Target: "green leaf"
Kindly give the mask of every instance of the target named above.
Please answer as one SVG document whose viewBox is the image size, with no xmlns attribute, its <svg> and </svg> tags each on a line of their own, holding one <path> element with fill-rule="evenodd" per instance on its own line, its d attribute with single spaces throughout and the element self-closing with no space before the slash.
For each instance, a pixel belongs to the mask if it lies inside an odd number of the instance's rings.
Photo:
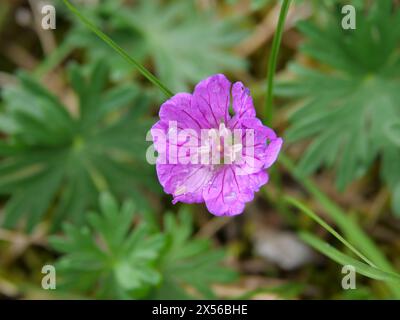
<svg viewBox="0 0 400 320">
<path fill-rule="evenodd" d="M 101 213 L 92 213 L 88 215 L 89 225 L 82 227 L 70 225 L 64 225 L 65 237 L 51 237 L 50 242 L 54 249 L 64 254 L 57 262 L 57 269 L 61 277 L 60 288 L 88 294 L 94 293 L 101 298 L 138 298 L 161 281 L 161 276 L 156 267 L 156 261 L 165 242 L 164 236 L 160 234 L 150 234 L 147 227 L 142 223 L 132 228 L 135 207 L 131 202 L 127 202 L 120 208 L 115 199 L 108 192 L 100 195 L 100 203 Z M 101 287 L 96 293 L 95 289 Z"/>
<path fill-rule="evenodd" d="M 388 123 L 386 128 L 383 129 L 386 130 L 388 137 L 396 146 L 400 148 L 400 120 L 395 120 L 393 121 Z"/>
<path fill-rule="evenodd" d="M 164 299 L 216 298 L 210 288 L 211 284 L 218 283 L 231 282 L 236 278 L 236 274 L 228 268 L 220 266 L 224 256 L 224 252 L 219 250 L 212 250 L 210 240 L 191 238 L 192 228 L 191 214 L 184 207 L 180 212 L 178 218 L 174 218 L 171 213 L 166 215 L 164 221 L 164 225 L 167 243 L 164 249 L 159 263 L 161 272 L 163 276 L 163 281 L 160 287 L 156 291 L 153 298 Z M 196 293 L 194 297 L 182 288 L 187 287 L 194 289 Z"/>
<path fill-rule="evenodd" d="M 64 3 L 69 10 L 90 30 L 105 43 L 111 48 L 121 57 L 134 67 L 144 76 L 152 83 L 160 89 L 167 97 L 171 97 L 173 95 L 171 91 L 140 63 L 135 59 L 128 54 L 127 52 L 104 33 L 95 25 L 83 14 L 73 5 L 67 0 L 63 0 Z"/>
<path fill-rule="evenodd" d="M 372 266 L 374 266 L 375 265 L 358 250 L 338 233 L 328 224 L 316 214 L 311 210 L 303 204 L 299 202 L 299 201 L 292 197 L 285 197 L 286 201 L 299 209 L 308 216 L 320 225 L 331 234 L 334 236 L 356 255 L 367 263 Z"/>
<path fill-rule="evenodd" d="M 62 175 L 64 170 L 63 167 L 54 166 L 49 168 L 41 175 L 37 176 L 24 184 L 23 192 L 19 191 L 16 191 L 8 202 L 5 208 L 5 212 L 3 224 L 6 227 L 10 228 L 14 227 L 21 216 L 29 213 L 25 228 L 29 231 L 32 231 L 33 227 L 40 221 L 46 209 L 50 204 L 51 200 L 54 196 L 61 182 Z M 37 197 L 39 193 L 41 197 Z"/>
<path fill-rule="evenodd" d="M 56 262 L 58 280 L 57 285 L 60 290 L 77 293 L 90 297 L 127 299 L 150 298 L 174 299 L 187 298 L 214 297 L 211 286 L 216 283 L 233 281 L 236 274 L 229 269 L 220 266 L 224 255 L 223 251 L 213 249 L 209 240 L 192 238 L 193 227 L 190 213 L 182 210 L 177 218 L 170 214 L 165 215 L 163 231 L 154 227 L 153 223 L 144 218 L 135 210 L 136 206 L 131 201 L 127 201 L 121 207 L 109 193 L 102 193 L 99 198 L 101 213 L 93 212 L 86 215 L 87 221 L 80 226 L 68 224 L 63 224 L 64 236 L 50 237 L 50 245 L 62 255 Z M 188 294 L 188 287 L 195 291 L 195 295 Z"/>
<path fill-rule="evenodd" d="M 353 181 L 363 176 L 378 159 L 382 159 L 381 177 L 393 192 L 400 175 L 399 167 L 393 164 L 400 150 L 398 144 L 398 124 L 395 119 L 400 119 L 400 110 L 399 106 L 400 96 L 399 88 L 400 56 L 398 52 L 400 40 L 400 31 L 392 26 L 400 22 L 400 9 L 394 8 L 391 0 L 376 1 L 369 7 L 364 4 L 364 10 L 359 10 L 357 17 L 357 28 L 353 30 L 343 30 L 341 26 L 342 14 L 336 10 L 335 6 L 328 6 L 332 11 L 326 11 L 327 20 L 319 25 L 310 21 L 302 21 L 298 27 L 305 37 L 305 42 L 301 49 L 301 53 L 315 60 L 314 68 L 299 65 L 295 63 L 290 64 L 289 70 L 295 75 L 294 80 L 284 81 L 277 85 L 277 94 L 301 101 L 301 106 L 294 111 L 290 118 L 290 126 L 286 135 L 289 143 L 307 139 L 311 142 L 299 164 L 299 169 L 306 175 L 313 173 L 322 167 L 336 169 L 336 187 L 342 191 Z"/>
<path fill-rule="evenodd" d="M 392 196 L 392 206 L 394 210 L 398 217 L 399 215 L 400 217 L 400 181 L 395 188 Z"/>
<path fill-rule="evenodd" d="M 6 206 L 4 224 L 12 229 L 22 220 L 30 230 L 51 210 L 52 227 L 55 231 L 64 220 L 82 223 L 84 212 L 96 205 L 99 191 L 106 187 L 120 197 L 136 199 L 137 206 L 149 208 L 149 204 L 143 196 L 143 192 L 159 192 L 160 188 L 156 183 L 154 171 L 148 164 L 145 158 L 147 146 L 146 135 L 151 126 L 152 120 L 146 117 L 143 111 L 147 109 L 151 101 L 148 96 L 130 85 L 108 86 L 108 68 L 106 62 L 91 64 L 86 71 L 81 66 L 74 64 L 69 67 L 70 82 L 79 99 L 79 116 L 73 117 L 59 100 L 44 87 L 25 73 L 20 74 L 20 85 L 7 88 L 3 94 L 5 104 L 0 115 L 0 133 L 7 137 L 0 145 L 0 193 L 11 197 Z"/>
<path fill-rule="evenodd" d="M 323 241 L 309 233 L 305 232 L 301 232 L 299 235 L 301 239 L 312 247 L 316 250 L 325 255 L 336 262 L 342 265 L 350 265 L 355 267 L 357 273 L 361 274 L 365 276 L 373 279 L 378 280 L 389 282 L 400 283 L 400 275 L 391 273 L 385 272 L 379 269 L 372 267 L 353 258 L 339 251 L 327 243 Z"/>
<path fill-rule="evenodd" d="M 367 258 L 373 262 L 378 268 L 391 273 L 397 272 L 396 270 L 381 250 L 373 240 L 360 226 L 353 216 L 350 215 L 345 212 L 335 203 L 326 196 L 311 179 L 303 175 L 287 156 L 281 153 L 279 159 L 280 162 L 292 175 L 322 206 L 328 215 L 344 234 L 348 240 L 356 246 L 359 250 L 365 254 Z M 395 298 L 400 298 L 400 290 L 398 284 L 389 283 L 387 284 Z"/>
<path fill-rule="evenodd" d="M 174 91 L 181 91 L 187 88 L 188 83 L 195 83 L 209 75 L 226 70 L 242 70 L 245 65 L 244 60 L 233 54 L 231 49 L 244 37 L 245 33 L 235 28 L 241 21 L 227 17 L 223 19 L 216 19 L 216 14 L 211 11 L 204 12 L 196 8 L 193 1 L 179 0 L 166 4 L 160 0 L 150 1 L 141 0 L 131 4 L 117 0 L 105 0 L 93 7 L 89 5 L 80 7 L 81 13 L 101 28 L 106 28 L 110 38 L 114 39 L 132 59 L 138 62 L 143 62 L 150 58 L 155 66 L 155 72 L 162 82 Z M 110 54 L 110 49 L 105 44 L 110 42 L 102 38 L 106 42 L 96 39 L 94 35 L 82 29 L 79 23 L 75 25 L 70 34 L 70 41 L 79 47 L 85 47 L 91 60 L 96 59 L 107 59 L 112 67 L 112 74 L 114 79 L 131 76 L 135 63 L 129 68 L 119 56 Z M 111 44 L 114 49 L 116 44 Z"/>
</svg>

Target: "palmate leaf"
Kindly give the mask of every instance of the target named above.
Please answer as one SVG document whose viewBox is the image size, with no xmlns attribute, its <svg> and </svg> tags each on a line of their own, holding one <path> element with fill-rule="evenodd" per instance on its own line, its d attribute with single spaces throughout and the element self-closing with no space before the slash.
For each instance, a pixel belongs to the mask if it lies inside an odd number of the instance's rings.
<svg viewBox="0 0 400 320">
<path fill-rule="evenodd" d="M 244 67 L 244 61 L 228 50 L 234 46 L 243 38 L 244 33 L 236 28 L 238 21 L 229 18 L 219 19 L 211 12 L 202 12 L 195 5 L 195 1 L 178 0 L 165 2 L 157 0 L 153 1 L 139 0 L 134 5 L 124 4 L 120 1 L 112 0 L 104 0 L 94 7 L 79 6 L 87 18 L 99 26 L 115 41 L 120 45 L 132 56 L 142 61 L 150 57 L 155 67 L 155 72 L 162 82 L 166 83 L 171 90 L 178 91 L 184 90 L 189 83 L 195 83 L 209 75 L 226 70 L 236 70 Z M 115 55 L 110 55 L 110 48 L 79 24 L 72 29 L 68 40 L 76 46 L 85 48 L 88 53 L 89 57 L 97 59 L 107 57 L 112 67 L 114 78 L 120 78 L 134 71 L 121 58 Z"/>
<path fill-rule="evenodd" d="M 125 85 L 107 89 L 108 69 L 105 63 L 93 64 L 88 76 L 84 76 L 82 69 L 74 64 L 70 69 L 70 79 L 79 101 L 79 115 L 75 117 L 71 115 L 58 99 L 27 75 L 22 73 L 20 86 L 7 89 L 4 93 L 5 109 L 0 115 L 0 130 L 6 137 L 0 146 L 0 194 L 12 196 L 5 206 L 5 214 L 3 224 L 7 227 L 14 227 L 24 216 L 28 230 L 33 228 L 50 209 L 53 225 L 56 228 L 62 220 L 82 221 L 84 212 L 87 208 L 96 204 L 99 191 L 107 188 L 122 197 L 131 197 L 138 200 L 138 204 L 147 205 L 144 198 L 141 194 L 144 186 L 155 191 L 160 190 L 154 180 L 152 169 L 145 161 L 146 134 L 151 124 L 143 115 L 144 107 L 148 106 L 150 100 L 133 85 Z"/>
<path fill-rule="evenodd" d="M 119 299 L 144 297 L 149 290 L 160 282 L 162 276 L 156 269 L 156 261 L 165 242 L 162 233 L 150 234 L 149 229 L 145 224 L 141 223 L 131 230 L 135 209 L 132 202 L 127 202 L 120 208 L 113 197 L 107 193 L 102 193 L 100 199 L 101 214 L 95 213 L 88 214 L 88 226 L 79 227 L 68 224 L 64 225 L 65 237 L 53 237 L 49 240 L 53 247 L 63 255 L 57 262 L 56 267 L 61 280 L 59 284 L 63 290 L 76 291 L 82 294 L 93 295 L 99 298 L 110 298 Z"/>
<path fill-rule="evenodd" d="M 280 83 L 277 88 L 277 93 L 283 96 L 303 99 L 304 104 L 291 115 L 291 125 L 287 133 L 287 140 L 293 142 L 305 139 L 311 139 L 311 143 L 299 164 L 301 171 L 306 174 L 312 173 L 322 166 L 336 168 L 336 185 L 341 191 L 351 182 L 365 174 L 375 160 L 381 159 L 381 177 L 393 191 L 397 189 L 400 182 L 400 148 L 387 136 L 394 120 L 400 118 L 400 56 L 398 52 L 400 37 L 400 30 L 392 27 L 400 24 L 400 10 L 393 12 L 392 0 L 374 1 L 366 16 L 358 10 L 356 30 L 343 30 L 341 26 L 342 15 L 331 13 L 329 22 L 322 28 L 310 22 L 300 22 L 299 29 L 307 37 L 301 51 L 322 64 L 320 70 L 313 69 L 295 64 L 290 65 L 290 69 L 296 76 L 295 80 Z"/>
<path fill-rule="evenodd" d="M 130 200 L 120 207 L 109 193 L 102 193 L 100 197 L 101 213 L 92 213 L 86 215 L 88 222 L 82 227 L 64 223 L 64 236 L 51 237 L 50 244 L 62 256 L 56 261 L 57 274 L 60 278 L 57 284 L 59 289 L 72 293 L 78 293 L 90 297 L 117 299 L 148 298 L 155 299 L 174 299 L 200 297 L 214 298 L 211 287 L 212 284 L 234 280 L 235 273 L 219 265 L 224 255 L 220 250 L 213 250 L 209 240 L 193 239 L 192 234 L 192 223 L 190 213 L 182 210 L 176 219 L 171 213 L 165 216 L 163 228 L 159 228 L 158 224 L 144 218 L 143 213 L 135 214 L 135 207 Z M 188 288 L 197 290 L 197 296 L 189 295 Z"/>
<path fill-rule="evenodd" d="M 179 299 L 202 298 L 210 299 L 215 297 L 211 288 L 211 284 L 230 282 L 236 278 L 236 273 L 226 267 L 220 266 L 225 254 L 220 250 L 213 250 L 209 239 L 197 239 L 191 237 L 193 230 L 191 214 L 184 208 L 180 211 L 178 219 L 171 214 L 166 214 L 164 221 L 164 231 L 166 238 L 167 244 L 162 253 L 159 263 L 159 267 L 163 277 L 163 281 L 151 297 L 155 299 Z"/>
</svg>

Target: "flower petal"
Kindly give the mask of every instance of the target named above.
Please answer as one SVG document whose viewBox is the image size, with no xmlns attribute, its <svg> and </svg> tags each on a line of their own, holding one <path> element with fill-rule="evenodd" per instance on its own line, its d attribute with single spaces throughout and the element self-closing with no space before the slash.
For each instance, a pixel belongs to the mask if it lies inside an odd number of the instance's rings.
<svg viewBox="0 0 400 320">
<path fill-rule="evenodd" d="M 270 142 L 265 152 L 266 156 L 265 164 L 264 165 L 264 169 L 271 167 L 273 163 L 277 160 L 279 153 L 283 143 L 283 139 L 281 138 L 275 138 L 277 139 L 270 140 Z"/>
<path fill-rule="evenodd" d="M 195 88 L 193 96 L 193 112 L 197 120 L 198 119 L 202 119 L 202 123 L 206 124 L 208 128 L 218 128 L 222 120 L 227 124 L 230 118 L 229 112 L 230 96 L 230 90 L 231 84 L 225 76 L 221 74 L 217 74 L 206 79 L 200 82 Z"/>
<path fill-rule="evenodd" d="M 235 114 L 238 118 L 253 118 L 257 115 L 254 107 L 252 98 L 250 94 L 250 90 L 244 86 L 242 82 L 235 82 L 232 87 L 232 93 L 233 103 L 232 103 Z"/>
<path fill-rule="evenodd" d="M 173 203 L 181 202 L 188 203 L 198 203 L 204 201 L 202 196 L 204 187 L 207 185 L 212 177 L 212 172 L 208 166 L 196 165 L 183 165 L 157 164 L 157 174 L 160 182 L 167 194 L 171 194 L 174 198 Z"/>
<path fill-rule="evenodd" d="M 201 122 L 192 115 L 192 103 L 193 95 L 186 93 L 178 93 L 164 103 L 162 105 L 159 112 L 160 119 L 164 122 L 168 124 L 169 122 L 176 121 L 178 129 L 186 129 L 188 128 L 196 130 L 200 130 L 202 126 Z"/>
<path fill-rule="evenodd" d="M 253 155 L 255 159 L 253 167 L 259 168 L 259 161 L 263 162 L 263 168 L 266 169 L 268 168 L 275 162 L 277 158 L 283 143 L 283 139 L 279 138 L 273 130 L 268 127 L 264 126 L 260 120 L 256 118 L 242 119 L 240 123 L 242 129 L 251 130 L 250 132 L 254 132 L 254 139 L 244 140 L 244 157 L 247 163 L 249 163 L 249 160 Z"/>
<path fill-rule="evenodd" d="M 240 214 L 243 212 L 246 202 L 252 201 L 254 197 L 254 193 L 258 191 L 260 187 L 268 181 L 268 176 L 266 172 L 262 171 L 251 175 L 243 176 L 236 176 L 233 166 L 226 166 L 215 174 L 209 185 L 204 188 L 203 195 L 208 210 L 213 214 L 217 216 L 232 216 Z"/>
</svg>

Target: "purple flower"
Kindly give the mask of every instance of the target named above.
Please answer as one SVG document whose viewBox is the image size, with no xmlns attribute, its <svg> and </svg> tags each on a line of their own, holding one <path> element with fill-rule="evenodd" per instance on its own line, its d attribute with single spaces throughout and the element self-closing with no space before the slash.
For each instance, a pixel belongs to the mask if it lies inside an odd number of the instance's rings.
<svg viewBox="0 0 400 320">
<path fill-rule="evenodd" d="M 166 193 L 173 195 L 173 202 L 196 203 L 204 202 L 211 213 L 218 216 L 226 215 L 230 216 L 242 213 L 246 203 L 254 199 L 254 195 L 268 180 L 267 170 L 277 159 L 283 140 L 277 136 L 273 130 L 265 126 L 257 119 L 250 92 L 240 81 L 232 85 L 224 75 L 218 74 L 201 81 L 196 87 L 193 94 L 178 93 L 163 104 L 159 112 L 160 120 L 152 128 L 151 132 L 155 149 L 158 153 L 156 167 L 159 180 Z"/>
</svg>

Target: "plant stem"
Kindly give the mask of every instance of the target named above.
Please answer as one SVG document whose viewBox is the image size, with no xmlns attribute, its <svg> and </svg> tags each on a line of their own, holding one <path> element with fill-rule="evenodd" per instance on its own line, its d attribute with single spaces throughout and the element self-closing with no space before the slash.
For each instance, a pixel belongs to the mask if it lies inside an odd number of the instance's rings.
<svg viewBox="0 0 400 320">
<path fill-rule="evenodd" d="M 268 124 L 272 124 L 273 108 L 273 98 L 274 80 L 276 69 L 279 50 L 284 29 L 285 22 L 288 11 L 290 6 L 291 0 L 283 0 L 278 22 L 277 28 L 273 40 L 272 47 L 269 59 L 268 66 L 268 73 L 267 80 L 266 95 L 264 117 L 264 121 Z"/>
<path fill-rule="evenodd" d="M 153 84 L 159 88 L 167 97 L 172 97 L 173 93 L 159 80 L 140 63 L 133 58 L 122 48 L 109 37 L 87 19 L 80 13 L 78 9 L 69 2 L 69 0 L 63 0 L 65 4 L 71 12 L 75 15 L 93 32 L 100 38 L 104 41 L 111 47 L 123 58 L 137 69 L 139 70 L 139 72 Z"/>
<path fill-rule="evenodd" d="M 343 244 L 355 254 L 364 261 L 371 266 L 376 268 L 376 266 L 366 257 L 358 250 L 351 244 L 345 239 L 322 219 L 316 214 L 302 203 L 294 198 L 289 196 L 284 196 L 284 200 L 300 210 L 316 222 L 325 229 Z"/>
</svg>

